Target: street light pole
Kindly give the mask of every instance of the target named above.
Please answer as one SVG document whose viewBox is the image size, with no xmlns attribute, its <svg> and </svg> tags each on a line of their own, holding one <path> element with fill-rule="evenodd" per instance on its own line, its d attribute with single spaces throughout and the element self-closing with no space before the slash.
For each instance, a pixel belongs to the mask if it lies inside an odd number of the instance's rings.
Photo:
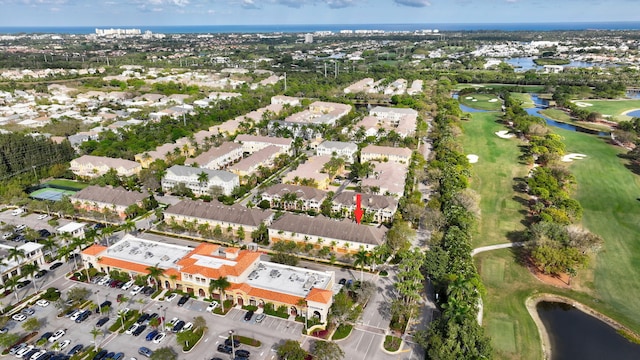
<svg viewBox="0 0 640 360">
<path fill-rule="evenodd" d="M 229 330 L 230 337 L 231 341 L 232 355 L 232 359 L 235 359 L 235 349 L 233 336 L 234 332 L 234 330 Z"/>
<path fill-rule="evenodd" d="M 97 307 L 98 305 L 99 314 L 102 315 L 101 311 L 99 298 L 98 295 L 100 291 L 101 290 L 96 290 L 95 295 L 96 293 Z"/>
</svg>

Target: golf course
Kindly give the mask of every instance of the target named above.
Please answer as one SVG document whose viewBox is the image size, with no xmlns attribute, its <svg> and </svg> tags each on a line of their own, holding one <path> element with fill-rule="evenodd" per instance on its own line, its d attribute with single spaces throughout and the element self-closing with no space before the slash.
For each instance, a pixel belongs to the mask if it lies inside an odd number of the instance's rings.
<svg viewBox="0 0 640 360">
<path fill-rule="evenodd" d="M 637 109 L 640 109 L 640 100 L 630 100 L 626 99 L 614 100 L 597 100 L 585 99 L 587 100 L 572 101 L 578 106 L 593 112 L 597 112 L 604 115 L 612 117 L 613 120 L 621 121 L 630 119 L 631 117 L 624 114 L 625 112 Z"/>
<path fill-rule="evenodd" d="M 586 269 L 582 269 L 572 281 L 570 289 L 551 286 L 540 281 L 524 266 L 518 262 L 515 249 L 505 249 L 486 252 L 474 257 L 487 291 L 484 301 L 484 325 L 493 343 L 497 359 L 541 359 L 542 351 L 538 331 L 525 306 L 526 299 L 535 294 L 547 293 L 564 295 L 586 305 L 640 333 L 640 266 L 639 262 L 640 246 L 637 236 L 640 231 L 640 201 L 640 178 L 626 167 L 626 161 L 617 156 L 625 150 L 609 145 L 606 140 L 595 136 L 552 128 L 552 130 L 563 137 L 568 152 L 588 155 L 583 159 L 565 163 L 576 177 L 577 183 L 573 196 L 583 205 L 584 213 L 581 225 L 605 239 L 603 249 L 592 258 Z M 480 195 L 481 216 L 474 239 L 474 247 L 522 240 L 526 210 L 526 195 L 517 191 L 515 179 L 526 175 L 530 167 L 519 162 L 521 141 L 517 138 L 500 138 L 494 132 L 507 129 L 496 121 L 497 113 L 474 113 L 470 120 L 462 123 L 464 133 L 461 138 L 465 153 L 478 155 L 478 162 L 474 164 L 471 188 Z"/>
</svg>

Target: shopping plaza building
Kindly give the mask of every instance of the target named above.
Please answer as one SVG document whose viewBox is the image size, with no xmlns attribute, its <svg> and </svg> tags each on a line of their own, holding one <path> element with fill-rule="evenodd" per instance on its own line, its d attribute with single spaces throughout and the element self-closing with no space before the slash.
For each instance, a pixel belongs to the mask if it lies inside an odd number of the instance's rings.
<svg viewBox="0 0 640 360">
<path fill-rule="evenodd" d="M 215 297 L 233 301 L 237 305 L 253 305 L 261 308 L 267 303 L 272 303 L 277 308 L 286 304 L 290 315 L 296 316 L 300 315 L 326 322 L 329 309 L 332 305 L 333 295 L 336 290 L 334 271 L 317 271 L 274 263 L 260 260 L 260 252 L 229 247 L 208 243 L 201 243 L 195 248 L 141 239 L 128 234 L 116 243 L 108 247 L 96 244 L 82 251 L 82 259 L 85 267 L 93 267 L 105 273 L 115 270 L 128 273 L 131 277 L 148 274 L 150 266 L 160 268 L 163 272 L 159 279 L 164 289 L 175 289 L 190 293 L 201 298 L 210 298 L 209 285 L 211 281 L 225 276 L 231 285 L 221 297 L 218 289 L 214 290 Z"/>
</svg>

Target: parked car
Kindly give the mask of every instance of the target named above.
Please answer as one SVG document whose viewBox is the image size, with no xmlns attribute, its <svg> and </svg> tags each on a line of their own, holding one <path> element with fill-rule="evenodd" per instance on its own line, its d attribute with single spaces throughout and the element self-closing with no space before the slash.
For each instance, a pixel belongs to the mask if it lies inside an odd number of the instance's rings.
<svg viewBox="0 0 640 360">
<path fill-rule="evenodd" d="M 251 320 L 254 314 L 254 311 L 253 310 L 249 310 L 249 312 L 248 310 L 244 317 L 244 321 L 248 321 L 247 322 Z"/>
<path fill-rule="evenodd" d="M 140 324 L 136 322 L 128 328 L 125 332 L 125 334 L 130 335 L 141 326 Z"/>
<path fill-rule="evenodd" d="M 149 358 L 150 357 L 153 355 L 153 351 L 145 347 L 140 347 L 138 351 L 139 354 Z"/>
<path fill-rule="evenodd" d="M 35 277 L 37 279 L 44 277 L 48 272 L 49 271 L 44 269 L 39 271 L 35 274 L 34 278 Z"/>
<path fill-rule="evenodd" d="M 46 219 L 49 215 L 47 214 L 41 214 L 37 216 L 37 219 L 40 220 Z"/>
<path fill-rule="evenodd" d="M 188 331 L 192 329 L 193 327 L 193 323 L 191 322 L 187 322 L 181 330 L 180 328 L 180 332 Z"/>
<path fill-rule="evenodd" d="M 21 358 L 28 353 L 33 350 L 34 350 L 35 346 L 31 345 L 28 345 L 19 350 L 14 354 L 16 357 Z"/>
<path fill-rule="evenodd" d="M 267 316 L 263 313 L 256 315 L 256 321 L 257 323 L 261 323 L 266 317 Z"/>
<path fill-rule="evenodd" d="M 160 332 L 153 338 L 153 342 L 154 344 L 158 344 L 162 342 L 166 336 L 166 333 L 162 332 Z"/>
<path fill-rule="evenodd" d="M 39 229 L 38 232 L 39 236 L 44 238 L 49 237 L 52 235 L 50 231 L 46 229 Z"/>
<path fill-rule="evenodd" d="M 44 332 L 46 333 L 42 334 L 38 341 L 47 340 L 53 335 L 53 332 Z"/>
<path fill-rule="evenodd" d="M 113 359 L 114 356 L 115 358 L 115 352 L 110 352 L 108 353 L 106 354 L 108 355 L 105 355 L 104 359 Z"/>
<path fill-rule="evenodd" d="M 219 303 L 216 301 L 212 301 L 207 307 L 206 311 L 208 312 L 212 312 L 214 310 L 218 307 L 219 307 Z"/>
<path fill-rule="evenodd" d="M 345 278 L 341 278 L 338 283 L 341 285 L 345 285 L 347 280 Z"/>
<path fill-rule="evenodd" d="M 25 224 L 20 224 L 15 227 L 15 231 L 20 232 L 24 231 L 27 227 Z"/>
<path fill-rule="evenodd" d="M 122 360 L 124 357 L 124 353 L 122 352 L 118 352 L 120 353 L 116 353 L 112 358 L 112 360 Z"/>
<path fill-rule="evenodd" d="M 14 216 L 17 216 L 22 214 L 26 212 L 24 209 L 20 208 L 16 209 L 15 208 L 12 212 L 13 217 Z"/>
<path fill-rule="evenodd" d="M 131 280 L 127 282 L 122 285 L 121 289 L 124 290 L 128 290 L 132 286 L 134 285 L 134 281 L 132 280 Z"/>
<path fill-rule="evenodd" d="M 41 307 L 47 307 L 50 303 L 49 301 L 44 299 L 41 299 L 37 301 L 36 304 L 37 305 Z"/>
<path fill-rule="evenodd" d="M 60 342 L 58 346 L 58 350 L 61 351 L 63 350 L 70 345 L 71 342 L 72 341 L 67 339 L 62 342 Z"/>
<path fill-rule="evenodd" d="M 100 319 L 99 319 L 96 324 L 97 327 L 100 327 L 108 322 L 109 318 L 110 317 L 104 317 Z"/>
<path fill-rule="evenodd" d="M 142 291 L 143 288 L 139 286 L 135 285 L 130 292 L 130 295 L 134 296 L 138 294 Z"/>
<path fill-rule="evenodd" d="M 8 332 L 9 330 L 9 328 L 5 326 L 5 327 L 0 328 L 0 334 L 4 334 Z"/>
<path fill-rule="evenodd" d="M 71 310 L 66 314 L 64 315 L 70 318 L 70 320 L 74 321 L 85 311 L 80 309 L 74 309 L 76 310 Z"/>
<path fill-rule="evenodd" d="M 152 341 L 159 332 L 159 331 L 154 329 L 147 334 L 145 338 L 146 341 Z"/>
<path fill-rule="evenodd" d="M 83 349 L 84 346 L 81 344 L 77 344 L 79 345 L 75 345 L 67 354 L 69 355 L 73 355 L 79 352 Z"/>
<path fill-rule="evenodd" d="M 98 223 L 94 224 L 93 228 L 96 230 L 97 230 L 107 227 L 103 224 L 101 223 Z"/>
<path fill-rule="evenodd" d="M 103 286 L 107 285 L 113 280 L 110 277 L 106 276 L 105 276 L 97 283 L 98 285 Z"/>
<path fill-rule="evenodd" d="M 87 319 L 91 313 L 91 311 L 87 310 L 86 310 L 82 312 L 75 321 L 77 323 L 81 323 Z"/>
<path fill-rule="evenodd" d="M 172 331 L 173 333 L 177 333 L 178 332 L 184 327 L 185 323 L 184 321 L 180 320 L 173 326 Z"/>
<path fill-rule="evenodd" d="M 23 314 L 19 313 L 18 314 L 14 314 L 12 317 L 13 320 L 20 322 L 26 320 L 27 316 Z"/>
<path fill-rule="evenodd" d="M 179 300 L 177 304 L 179 306 L 183 306 L 190 298 L 190 296 L 188 295 L 183 295 Z"/>
<path fill-rule="evenodd" d="M 96 309 L 96 313 L 100 313 L 102 308 L 106 307 L 110 307 L 112 304 L 112 302 L 107 300 L 100 304 L 100 306 Z"/>
<path fill-rule="evenodd" d="M 147 325 L 140 325 L 138 328 L 133 331 L 132 335 L 135 336 L 139 336 L 147 327 Z"/>
<path fill-rule="evenodd" d="M 17 288 L 19 289 L 25 287 L 31 283 L 31 280 L 24 280 L 20 282 L 19 282 L 16 287 Z"/>
<path fill-rule="evenodd" d="M 9 350 L 9 354 L 13 355 L 20 350 L 26 347 L 27 347 L 27 343 L 23 343 L 25 342 L 15 345 Z"/>
<path fill-rule="evenodd" d="M 146 286 L 142 291 L 143 294 L 147 296 L 149 296 L 153 294 L 156 291 L 154 287 Z"/>
<path fill-rule="evenodd" d="M 55 263 L 50 266 L 50 270 L 54 270 L 58 268 L 64 264 L 61 262 L 57 262 Z"/>
<path fill-rule="evenodd" d="M 48 338 L 48 342 L 52 343 L 56 341 L 66 334 L 66 329 L 59 329 L 50 337 Z"/>
<path fill-rule="evenodd" d="M 178 296 L 178 294 L 176 293 L 172 293 L 166 297 L 165 300 L 165 301 L 170 302 Z"/>
<path fill-rule="evenodd" d="M 227 346 L 223 344 L 219 344 L 217 348 L 217 351 L 227 354 L 231 354 L 233 350 L 230 346 Z"/>
<path fill-rule="evenodd" d="M 43 356 L 47 351 L 48 350 L 41 349 L 37 351 L 28 358 L 30 360 L 37 360 Z"/>
<path fill-rule="evenodd" d="M 235 353 L 236 356 L 247 358 L 250 356 L 250 352 L 248 350 L 240 349 L 241 350 L 236 350 Z"/>
<path fill-rule="evenodd" d="M 21 313 L 27 315 L 27 316 L 31 316 L 31 315 L 35 314 L 35 310 L 31 308 L 25 308 L 21 310 Z"/>
<path fill-rule="evenodd" d="M 96 354 L 92 359 L 93 360 L 101 360 L 105 358 L 108 353 L 108 351 L 106 350 L 102 350 Z"/>
<path fill-rule="evenodd" d="M 144 313 L 140 315 L 136 321 L 137 324 L 142 324 L 148 320 L 150 316 L 149 314 L 145 313 Z"/>
<path fill-rule="evenodd" d="M 233 341 L 233 346 L 234 348 L 238 348 L 240 346 L 240 342 L 239 340 L 234 338 Z M 232 346 L 232 342 L 230 338 L 226 338 L 228 339 L 225 339 L 224 345 L 227 346 L 231 347 Z"/>
</svg>

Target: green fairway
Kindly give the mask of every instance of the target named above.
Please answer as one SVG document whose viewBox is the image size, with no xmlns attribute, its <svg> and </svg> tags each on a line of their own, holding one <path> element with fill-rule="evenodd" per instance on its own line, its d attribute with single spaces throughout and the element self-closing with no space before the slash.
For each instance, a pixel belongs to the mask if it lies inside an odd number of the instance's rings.
<svg viewBox="0 0 640 360">
<path fill-rule="evenodd" d="M 454 86 L 454 90 L 458 91 L 467 88 L 484 88 L 495 89 L 510 88 L 517 87 L 525 90 L 530 93 L 540 93 L 545 91 L 545 86 L 539 85 L 521 85 L 499 84 L 493 84 L 489 83 L 481 84 L 477 84 L 459 83 Z"/>
<path fill-rule="evenodd" d="M 563 111 L 558 109 L 544 109 L 539 111 L 542 115 L 546 116 L 554 120 L 562 122 L 569 123 L 572 121 L 570 115 Z"/>
<path fill-rule="evenodd" d="M 625 112 L 636 109 L 640 109 L 640 100 L 593 100 L 587 99 L 585 100 L 579 100 L 573 101 L 575 104 L 589 111 L 601 113 L 602 114 L 611 116 L 613 120 L 621 121 L 624 120 L 629 120 L 631 117 L 622 114 Z"/>
<path fill-rule="evenodd" d="M 595 260 L 593 274 L 583 286 L 593 287 L 593 295 L 616 311 L 615 317 L 636 331 L 640 331 L 640 242 L 637 237 L 640 232 L 640 201 L 640 178 L 625 167 L 625 161 L 616 156 L 625 150 L 607 144 L 603 139 L 575 132 L 558 131 L 565 139 L 567 151 L 586 154 L 588 158 L 572 163 L 570 168 L 576 177 L 578 185 L 575 196 L 584 208 L 583 225 L 604 238 L 604 247 Z"/>
<path fill-rule="evenodd" d="M 485 325 L 489 332 L 490 332 L 494 335 L 492 339 L 495 347 L 499 349 L 506 354 L 515 354 L 517 350 L 516 345 L 514 322 L 507 319 L 501 319 L 491 318 Z"/>
<path fill-rule="evenodd" d="M 535 105 L 529 93 L 510 93 L 510 96 L 515 99 L 519 100 L 523 108 L 531 108 L 535 107 Z"/>
<path fill-rule="evenodd" d="M 507 129 L 503 125 L 496 122 L 497 114 L 487 113 L 473 113 L 471 120 L 462 123 L 465 134 L 462 139 L 463 148 L 466 154 L 474 154 L 479 156 L 479 162 L 472 165 L 473 169 L 472 173 L 471 188 L 480 195 L 481 219 L 478 225 L 478 232 L 473 238 L 473 247 L 509 242 L 513 239 L 512 235 L 519 233 L 525 229 L 520 222 L 524 215 L 520 213 L 525 210 L 520 201 L 525 201 L 520 194 L 514 191 L 514 178 L 526 176 L 529 167 L 518 163 L 520 141 L 515 138 L 505 139 L 498 137 L 495 132 Z"/>
<path fill-rule="evenodd" d="M 500 110 L 502 105 L 502 101 L 496 96 L 492 94 L 472 93 L 471 94 L 467 94 L 459 96 L 459 101 L 464 105 L 470 107 L 483 110 L 495 111 Z"/>
</svg>

